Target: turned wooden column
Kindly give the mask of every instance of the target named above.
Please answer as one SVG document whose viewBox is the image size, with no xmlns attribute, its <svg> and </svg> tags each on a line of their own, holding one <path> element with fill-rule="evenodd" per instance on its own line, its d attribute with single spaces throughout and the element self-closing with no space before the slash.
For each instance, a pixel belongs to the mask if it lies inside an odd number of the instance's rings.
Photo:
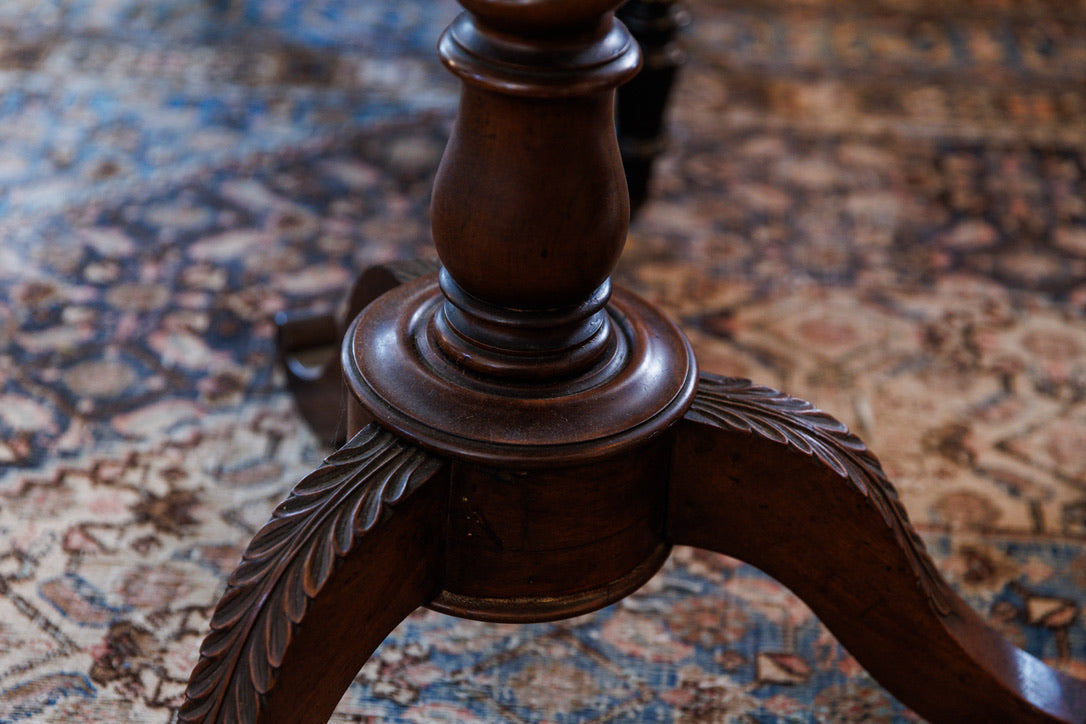
<svg viewBox="0 0 1086 724">
<path fill-rule="evenodd" d="M 432 208 L 433 235 L 443 270 L 396 288 L 366 308 L 349 334 L 343 362 L 353 400 L 352 431 L 371 419 L 453 462 L 444 585 L 431 607 L 459 615 L 501 621 L 542 620 L 581 613 L 618 599 L 648 579 L 668 555 L 663 530 L 668 456 L 663 434 L 679 420 L 691 402 L 696 382 L 694 358 L 684 338 L 672 324 L 631 294 L 613 293 L 609 276 L 621 253 L 628 227 L 629 205 L 614 126 L 614 89 L 638 71 L 639 47 L 612 14 L 616 1 L 571 3 L 470 2 L 438 43 L 441 58 L 463 81 L 460 110 L 436 178 Z"/>
<path fill-rule="evenodd" d="M 348 385 L 358 405 L 356 420 L 373 419 L 438 453 L 483 464 L 520 467 L 582 463 L 605 458 L 650 439 L 680 418 L 692 398 L 697 373 L 686 340 L 671 323 L 632 295 L 612 292 L 609 276 L 621 253 L 628 227 L 628 200 L 614 128 L 614 90 L 638 71 L 639 49 L 626 29 L 613 18 L 614 1 L 527 3 L 473 0 L 442 37 L 438 48 L 445 65 L 464 80 L 460 110 L 435 182 L 432 219 L 435 244 L 444 267 L 438 280 L 428 278 L 396 288 L 366 309 L 350 334 L 343 361 Z"/>
<path fill-rule="evenodd" d="M 640 44 L 644 57 L 642 70 L 632 81 L 621 87 L 617 95 L 617 130 L 629 191 L 632 212 L 636 212 L 647 199 L 655 161 L 665 151 L 667 144 L 665 120 L 672 89 L 679 71 L 686 58 L 678 39 L 680 32 L 689 22 L 689 16 L 677 0 L 628 0 L 616 13 Z"/>
<path fill-rule="evenodd" d="M 520 309 L 553 310 L 579 304 L 597 292 L 596 301 L 607 300 L 603 284 L 623 245 L 632 196 L 638 204 L 643 200 L 654 159 L 662 151 L 664 107 L 681 55 L 675 38 L 685 16 L 673 0 L 630 0 L 620 8 L 648 62 L 637 72 L 637 57 L 626 33 L 610 21 L 607 11 L 587 5 L 563 20 L 539 3 L 511 7 L 499 4 L 469 3 L 475 15 L 463 15 L 442 39 L 442 53 L 447 65 L 465 80 L 459 119 L 435 192 L 434 235 L 451 277 L 475 299 Z M 379 265 L 358 276 L 335 312 L 277 314 L 279 358 L 301 414 L 325 442 L 340 446 L 346 438 L 341 367 L 336 354 L 353 319 L 377 297 L 406 280 L 430 271 L 429 263 L 416 261 Z M 621 161 L 619 165 L 610 114 L 617 107 Z M 499 256 L 490 255 L 493 247 L 473 242 L 485 236 L 505 244 Z M 633 77 L 615 102 L 614 87 Z M 630 193 L 619 187 L 623 165 Z M 569 354 L 570 349 L 555 349 L 551 359 Z M 538 364 L 536 376 L 554 372 Z M 592 350 L 580 350 L 580 362 Z"/>
<path fill-rule="evenodd" d="M 350 440 L 298 484 L 249 545 L 215 610 L 179 715 L 180 723 L 315 724 L 326 721 L 363 663 L 399 622 L 418 606 L 488 621 L 540 621 L 583 613 L 617 600 L 648 580 L 678 543 L 741 557 L 769 572 L 798 593 L 880 683 L 926 718 L 943 722 L 1086 722 L 1086 687 L 1001 640 L 941 577 L 875 457 L 842 424 L 805 402 L 743 380 L 701 375 L 683 334 L 652 307 L 608 281 L 626 235 L 628 204 L 613 127 L 614 88 L 637 71 L 638 47 L 613 14 L 615 0 L 462 0 L 466 10 L 440 40 L 441 59 L 464 81 L 461 109 L 435 184 L 433 234 L 444 267 L 385 268 L 371 289 L 386 291 L 363 308 L 345 335 L 341 363 L 350 394 Z"/>
</svg>

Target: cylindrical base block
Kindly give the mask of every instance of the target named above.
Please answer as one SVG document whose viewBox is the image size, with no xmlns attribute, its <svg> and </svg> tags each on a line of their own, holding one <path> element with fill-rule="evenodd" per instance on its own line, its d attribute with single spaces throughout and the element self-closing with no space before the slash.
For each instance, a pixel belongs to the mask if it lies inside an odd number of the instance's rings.
<svg viewBox="0 0 1086 724">
<path fill-rule="evenodd" d="M 344 373 L 351 395 L 378 423 L 447 458 L 510 470 L 569 467 L 600 461 L 644 445 L 680 419 L 693 399 L 697 378 L 695 357 L 686 339 L 674 325 L 637 296 L 617 289 L 605 311 L 615 342 L 591 369 L 552 379 L 527 379 L 521 374 L 510 377 L 484 375 L 445 353 L 439 341 L 440 326 L 432 323 L 446 301 L 434 275 L 409 282 L 383 295 L 363 311 L 347 335 L 343 350 Z M 359 410 L 352 418 L 364 420 Z M 523 351 L 529 359 L 534 351 Z"/>
</svg>

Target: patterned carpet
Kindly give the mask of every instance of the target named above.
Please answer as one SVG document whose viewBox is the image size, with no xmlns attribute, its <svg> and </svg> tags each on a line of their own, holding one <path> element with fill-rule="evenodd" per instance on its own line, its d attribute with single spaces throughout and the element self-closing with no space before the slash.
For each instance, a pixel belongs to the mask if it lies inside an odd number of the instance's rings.
<svg viewBox="0 0 1086 724">
<path fill-rule="evenodd" d="M 440 67 L 432 48 L 456 8 L 445 0 L 4 0 L 0 16 L 0 722 L 170 722 L 226 576 L 275 503 L 325 454 L 295 414 L 274 361 L 272 317 L 276 311 L 331 306 L 354 271 L 381 260 L 431 255 L 427 218 L 429 186 L 455 106 L 457 85 Z M 879 454 L 944 575 L 997 629 L 1052 665 L 1086 677 L 1086 290 L 1086 11 L 1082 3 L 937 0 L 693 0 L 688 59 L 672 114 L 673 139 L 615 277 L 680 320 L 707 370 L 752 378 L 811 400 L 847 422 Z M 418 611 L 382 646 L 340 704 L 334 722 L 919 722 L 870 679 L 801 602 L 759 571 L 732 560 L 683 548 L 640 593 L 605 610 L 565 622 L 527 626 L 489 625 Z"/>
</svg>

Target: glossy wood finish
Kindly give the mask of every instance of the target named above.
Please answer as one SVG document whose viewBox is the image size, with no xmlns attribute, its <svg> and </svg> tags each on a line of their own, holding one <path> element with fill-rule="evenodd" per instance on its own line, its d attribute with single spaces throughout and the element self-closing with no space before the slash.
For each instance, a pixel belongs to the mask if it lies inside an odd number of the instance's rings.
<svg viewBox="0 0 1086 724">
<path fill-rule="evenodd" d="M 682 416 L 692 396 L 696 380 L 692 351 L 676 328 L 633 294 L 616 293 L 600 325 L 599 336 L 610 335 L 584 369 L 565 368 L 552 377 L 542 376 L 538 368 L 554 370 L 556 360 L 575 358 L 580 342 L 565 349 L 536 349 L 529 355 L 513 355 L 489 345 L 457 351 L 468 360 L 448 354 L 442 344 L 441 316 L 447 303 L 434 277 L 424 277 L 393 290 L 366 309 L 350 332 L 344 358 L 345 375 L 354 398 L 380 423 L 439 454 L 476 463 L 522 469 L 587 463 L 635 448 L 662 433 Z M 551 315 L 531 315 L 542 335 L 559 325 Z M 447 332 L 458 343 L 465 338 L 456 332 Z"/>
<path fill-rule="evenodd" d="M 286 375 L 288 386 L 299 412 L 322 441 L 331 446 L 341 446 L 347 439 L 346 389 L 343 381 L 340 354 L 346 332 L 357 315 L 371 302 L 400 284 L 423 275 L 436 272 L 441 265 L 435 260 L 401 260 L 373 266 L 357 277 L 338 308 L 334 312 L 300 313 L 279 312 L 276 316 L 278 360 Z"/>
<path fill-rule="evenodd" d="M 297 486 L 251 542 L 216 609 L 179 714 L 179 722 L 256 722 L 282 724 L 326 722 L 362 664 L 395 626 L 413 610 L 431 600 L 440 591 L 442 530 L 433 523 L 442 519 L 448 499 L 447 465 L 374 426 L 365 428 Z"/>
<path fill-rule="evenodd" d="M 325 721 L 360 666 L 399 620 L 421 604 L 462 616 L 501 621 L 545 620 L 590 611 L 627 594 L 652 575 L 675 543 L 733 554 L 764 568 L 807 600 L 860 663 L 904 702 L 935 722 L 1086 721 L 1086 685 L 1056 672 L 993 634 L 941 578 L 875 458 L 839 423 L 808 404 L 745 381 L 698 376 L 689 345 L 677 328 L 633 294 L 612 289 L 608 278 L 625 238 L 627 205 L 611 114 L 614 88 L 637 68 L 637 49 L 605 0 L 464 0 L 467 9 L 440 43 L 443 59 L 465 82 L 461 112 L 436 182 L 433 221 L 444 270 L 407 281 L 381 272 L 383 294 L 358 293 L 357 314 L 342 349 L 352 440 L 297 486 L 250 545 L 212 619 L 181 713 L 181 722 L 316 722 Z M 328 337 L 341 335 L 343 321 L 324 321 Z"/>
<path fill-rule="evenodd" d="M 692 545 L 736 556 L 771 574 L 800 596 L 867 670 L 896 697 L 933 722 L 1086 722 L 1086 683 L 1061 674 L 1001 639 L 940 577 L 875 457 L 837 421 L 805 402 L 743 380 L 703 376 L 695 402 L 676 435 L 669 510 L 669 536 L 673 543 Z"/>
<path fill-rule="evenodd" d="M 625 243 L 629 210 L 614 127 L 614 89 L 639 69 L 639 48 L 625 28 L 593 3 L 578 3 L 576 14 L 550 17 L 560 3 L 466 3 L 473 14 L 462 14 L 443 35 L 438 50 L 446 66 L 464 80 L 459 113 L 436 177 L 431 214 L 434 242 L 443 264 L 442 275 L 399 287 L 367 307 L 357 319 L 343 363 L 350 393 L 378 422 L 440 454 L 481 464 L 523 468 L 587 464 L 646 443 L 676 422 L 691 402 L 697 371 L 689 345 L 676 327 L 631 294 L 612 294 L 609 276 Z M 511 36 L 519 15 L 538 17 L 551 28 L 545 36 L 535 26 L 522 37 Z"/>
<path fill-rule="evenodd" d="M 583 304 L 606 281 L 624 246 L 630 213 L 614 126 L 614 89 L 635 74 L 641 61 L 638 46 L 621 25 L 596 21 L 591 35 L 541 39 L 530 45 L 497 32 L 462 14 L 443 35 L 438 47 L 443 62 L 464 81 L 458 115 L 435 180 L 431 219 L 435 246 L 445 268 L 465 293 L 487 304 L 533 310 L 559 309 Z M 519 3 L 524 9 L 548 3 Z"/>
<path fill-rule="evenodd" d="M 357 277 L 336 311 L 311 313 L 281 313 L 276 317 L 278 356 L 299 411 L 320 438 L 330 445 L 340 446 L 346 440 L 347 430 L 339 352 L 345 334 L 355 316 L 377 297 L 407 280 L 438 270 L 439 263 L 427 261 L 395 261 L 370 268 Z M 619 14 L 643 50 L 645 64 L 632 80 L 621 87 L 617 97 L 617 120 L 623 172 L 628 186 L 631 213 L 644 203 L 654 161 L 665 148 L 664 114 L 675 75 L 684 58 L 676 37 L 688 18 L 675 0 L 628 0 Z M 580 167 L 610 169 L 611 177 L 602 181 L 615 185 L 613 153 L 607 133 L 587 140 L 582 133 L 562 133 L 564 125 L 541 119 L 543 124 L 560 132 L 548 145 L 566 153 L 569 141 L 589 144 L 587 150 L 604 156 Z M 453 49 L 447 53 L 449 66 L 463 70 L 475 62 L 470 41 L 460 42 L 455 28 L 445 37 Z M 610 218 L 612 245 L 615 258 L 625 236 L 622 208 L 616 208 Z M 628 73 L 631 60 L 623 48 L 610 72 Z M 584 228 L 593 243 L 584 248 L 595 248 L 599 230 Z M 605 116 L 609 111 L 601 97 L 593 112 Z M 535 137 L 536 128 L 518 129 L 514 135 Z M 499 159 L 498 167 L 527 169 L 523 166 Z M 570 220 L 569 228 L 578 229 L 584 227 L 584 218 Z M 521 229 L 539 228 L 521 215 Z M 545 218 L 551 209 L 542 198 L 538 205 Z M 476 32 L 469 27 L 460 30 L 458 34 L 471 36 Z M 482 160 L 469 150 L 464 154 L 467 160 Z M 562 278 L 562 271 L 549 275 L 550 283 Z M 553 115 L 562 116 L 561 106 L 553 106 Z M 465 122 L 470 129 L 478 125 L 470 117 Z M 622 204 L 622 194 L 609 195 Z M 454 169 L 458 164 L 451 160 L 445 166 Z M 541 248 L 541 259 L 552 251 Z M 516 48 L 508 56 L 516 63 Z M 470 103 L 462 118 L 470 116 Z M 477 179 L 477 168 L 469 173 Z M 484 79 L 486 72 L 474 74 Z M 559 78 L 560 89 L 565 79 Z"/>
<path fill-rule="evenodd" d="M 636 213 L 646 200 L 655 160 L 666 150 L 665 113 L 678 72 L 685 61 L 685 55 L 679 42 L 679 34 L 689 21 L 688 14 L 676 0 L 629 0 L 615 14 L 629 29 L 642 48 L 644 66 L 635 78 L 620 88 L 617 94 L 617 132 L 629 193 L 632 213 Z"/>
</svg>

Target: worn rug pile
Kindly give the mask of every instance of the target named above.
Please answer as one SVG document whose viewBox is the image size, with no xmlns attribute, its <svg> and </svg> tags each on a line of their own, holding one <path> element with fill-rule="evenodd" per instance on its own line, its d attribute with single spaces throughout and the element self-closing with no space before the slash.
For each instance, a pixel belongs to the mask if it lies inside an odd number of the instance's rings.
<svg viewBox="0 0 1086 724">
<path fill-rule="evenodd" d="M 455 108 L 458 86 L 437 61 L 433 46 L 457 7 L 443 0 L 6 0 L 0 4 L 0 722 L 170 723 L 226 577 L 277 501 L 327 454 L 295 413 L 273 355 L 274 313 L 330 307 L 356 272 L 377 261 L 432 255 L 427 218 L 430 184 Z M 691 336 L 704 369 L 753 379 L 810 400 L 845 421 L 879 455 L 943 574 L 1000 632 L 1057 668 L 1086 677 L 1086 21 L 1082 2 L 973 0 L 690 0 L 687 57 L 670 115 L 671 139 L 615 279 L 666 309 Z M 682 548 L 641 592 L 602 611 L 565 622 L 520 627 L 467 622 L 421 610 L 401 625 L 360 673 L 333 718 L 339 722 L 919 722 L 871 679 L 799 600 L 761 572 L 734 560 Z"/>
</svg>

